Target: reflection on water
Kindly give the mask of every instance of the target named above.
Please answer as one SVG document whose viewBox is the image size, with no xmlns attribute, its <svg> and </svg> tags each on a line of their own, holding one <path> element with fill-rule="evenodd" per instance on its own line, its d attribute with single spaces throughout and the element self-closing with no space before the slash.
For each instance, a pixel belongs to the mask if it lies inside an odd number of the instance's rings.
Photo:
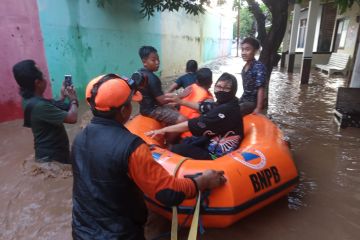
<svg viewBox="0 0 360 240">
<path fill-rule="evenodd" d="M 309 85 L 300 85 L 299 74 L 289 75 L 285 72 L 275 69 L 272 75 L 269 90 L 269 102 L 267 114 L 280 127 L 291 142 L 293 156 L 299 171 L 300 181 L 296 189 L 288 196 L 225 229 L 207 229 L 202 239 L 357 239 L 360 235 L 360 158 L 360 129 L 350 128 L 340 130 L 334 121 L 332 111 L 335 104 L 337 88 L 345 86 L 346 80 L 340 77 L 329 78 L 325 75 L 313 72 Z M 0 202 L 0 239 L 71 239 L 71 200 L 72 178 L 47 178 L 23 174 L 21 164 L 26 159 L 33 154 L 32 137 L 30 130 L 21 127 L 21 120 L 0 124 L 1 141 L 0 172 L 1 189 Z M 225 71 L 235 74 L 239 81 L 238 97 L 242 94 L 241 75 L 242 62 L 240 58 L 226 58 L 208 65 L 214 70 L 214 81 Z M 67 127 L 71 139 L 90 118 L 86 105 L 82 105 L 83 116 L 77 125 L 71 125 Z M 146 231 L 148 236 L 154 236 L 154 232 L 165 231 L 170 224 L 161 223 L 162 219 L 154 217 L 157 221 Z"/>
<path fill-rule="evenodd" d="M 288 199 L 288 208 L 292 210 L 299 210 L 303 207 L 307 207 L 307 203 L 303 200 L 307 194 L 316 192 L 318 187 L 317 188 L 317 183 L 312 179 L 306 177 L 306 173 L 300 170 L 299 175 L 299 183 L 297 187 L 289 194 Z"/>
</svg>

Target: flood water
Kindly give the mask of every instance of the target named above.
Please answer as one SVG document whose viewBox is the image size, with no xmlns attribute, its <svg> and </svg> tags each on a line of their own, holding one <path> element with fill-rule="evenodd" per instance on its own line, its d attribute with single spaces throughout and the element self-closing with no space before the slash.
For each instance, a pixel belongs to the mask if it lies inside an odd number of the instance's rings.
<svg viewBox="0 0 360 240">
<path fill-rule="evenodd" d="M 269 103 L 267 114 L 283 131 L 290 138 L 293 156 L 299 172 L 300 180 L 298 187 L 288 196 L 225 229 L 206 229 L 202 239 L 331 239 L 360 239 L 360 129 L 353 128 L 339 129 L 333 118 L 332 110 L 335 104 L 337 88 L 346 86 L 346 79 L 339 77 L 331 77 L 313 72 L 309 85 L 300 85 L 299 74 L 290 75 L 276 68 L 272 74 L 269 93 Z M 0 206 L 0 239 L 71 239 L 71 203 L 72 177 L 67 174 L 66 169 L 43 171 L 27 166 L 28 160 L 33 157 L 33 141 L 31 131 L 22 127 L 22 120 L 18 120 L 0 124 L 0 179 L 1 183 Z M 240 83 L 242 63 L 239 58 L 225 58 L 209 65 L 214 71 L 214 80 L 223 72 L 227 71 L 236 75 Z M 78 124 L 66 126 L 71 140 L 83 125 L 88 121 L 90 115 L 84 103 L 81 107 L 81 119 Z M 147 230 L 147 238 L 152 238 L 169 225 L 163 219 L 157 218 L 159 223 L 153 222 Z M 240 84 L 238 95 L 241 95 L 242 89 Z"/>
</svg>

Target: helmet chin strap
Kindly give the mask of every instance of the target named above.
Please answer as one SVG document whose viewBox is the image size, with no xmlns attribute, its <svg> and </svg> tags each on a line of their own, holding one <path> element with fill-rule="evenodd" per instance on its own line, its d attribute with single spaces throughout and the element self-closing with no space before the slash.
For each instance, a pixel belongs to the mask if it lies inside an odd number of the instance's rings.
<svg viewBox="0 0 360 240">
<path fill-rule="evenodd" d="M 129 104 L 125 104 L 116 109 L 114 109 L 115 111 L 115 120 L 123 124 L 124 124 L 129 120 L 130 116 L 131 113 L 130 112 L 129 116 L 125 116 L 126 112 L 124 112 L 124 111 L 128 105 Z"/>
</svg>

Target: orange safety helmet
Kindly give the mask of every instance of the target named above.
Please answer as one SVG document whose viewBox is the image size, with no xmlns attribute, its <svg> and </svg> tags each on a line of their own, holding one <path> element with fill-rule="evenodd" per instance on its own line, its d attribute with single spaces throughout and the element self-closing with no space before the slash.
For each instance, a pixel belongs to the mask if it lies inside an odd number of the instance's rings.
<svg viewBox="0 0 360 240">
<path fill-rule="evenodd" d="M 108 74 L 106 75 L 98 76 L 89 82 L 86 88 L 86 99 L 90 106 L 93 112 L 102 113 L 110 113 L 114 110 L 119 108 L 131 102 L 131 100 L 138 102 L 142 100 L 142 96 L 138 89 L 138 84 L 137 80 L 133 80 L 132 78 L 128 79 L 124 77 L 121 77 L 115 74 Z"/>
</svg>

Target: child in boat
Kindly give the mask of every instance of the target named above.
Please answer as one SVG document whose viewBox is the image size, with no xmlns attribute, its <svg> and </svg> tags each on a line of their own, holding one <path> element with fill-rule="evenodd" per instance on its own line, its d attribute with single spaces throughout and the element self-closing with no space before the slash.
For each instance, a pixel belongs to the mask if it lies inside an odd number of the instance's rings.
<svg viewBox="0 0 360 240">
<path fill-rule="evenodd" d="M 161 83 L 160 79 L 153 73 L 158 71 L 160 63 L 159 57 L 155 48 L 151 46 L 142 46 L 139 50 L 139 55 L 143 63 L 143 67 L 139 71 L 146 75 L 148 80 L 148 84 L 147 87 L 140 89 L 140 91 L 143 97 L 142 101 L 140 103 L 140 113 L 145 116 L 153 118 L 162 123 L 166 126 L 186 121 L 186 118 L 179 113 L 176 109 L 169 106 L 164 106 L 170 102 L 164 98 L 165 96 L 162 90 Z"/>
<path fill-rule="evenodd" d="M 259 50 L 260 46 L 259 42 L 254 38 L 248 37 L 243 40 L 241 44 L 241 54 L 242 58 L 246 63 L 242 70 L 242 76 L 244 93 L 241 97 L 239 102 L 241 111 L 245 115 L 250 113 L 257 114 L 261 112 L 263 108 L 264 104 L 264 100 L 266 80 L 266 69 L 264 64 L 254 58 L 256 53 Z"/>
<path fill-rule="evenodd" d="M 175 100 L 180 106 L 179 112 L 188 119 L 191 119 L 200 116 L 200 113 L 198 109 L 194 109 L 186 105 L 190 102 L 200 103 L 206 100 L 212 100 L 213 98 L 212 94 L 208 91 L 212 84 L 212 71 L 208 68 L 200 68 L 196 73 L 196 83 L 189 86 L 184 90 L 183 94 L 177 95 L 181 98 L 172 98 L 173 102 Z"/>
<path fill-rule="evenodd" d="M 242 115 L 238 106 L 238 99 L 235 95 L 237 90 L 237 81 L 235 77 L 228 73 L 223 73 L 215 84 L 214 91 L 217 101 L 213 102 L 205 101 L 201 103 L 192 103 L 194 108 L 197 108 L 202 114 L 200 117 L 191 119 L 185 122 L 148 132 L 146 135 L 153 137 L 171 132 L 176 132 L 180 133 L 189 130 L 195 137 L 201 137 L 201 139 L 197 138 L 193 143 L 186 143 L 176 144 L 172 146 L 171 151 L 186 157 L 196 159 L 211 160 L 222 156 L 238 148 L 240 143 L 244 136 L 243 127 Z"/>
<path fill-rule="evenodd" d="M 170 87 L 167 93 L 171 93 L 180 88 L 185 88 L 195 83 L 196 81 L 196 73 L 198 66 L 197 62 L 194 60 L 188 60 L 186 64 L 186 74 L 179 77 Z"/>
<path fill-rule="evenodd" d="M 183 92 L 178 95 L 171 94 L 166 94 L 168 99 L 180 106 L 179 112 L 188 119 L 191 119 L 200 116 L 200 112 L 197 108 L 193 108 L 193 103 L 197 104 L 204 101 L 209 100 L 213 101 L 213 97 L 209 90 L 212 84 L 212 71 L 208 68 L 200 68 L 196 73 L 196 83 L 193 84 L 187 87 Z M 189 137 L 193 135 L 188 131 L 181 134 L 181 138 Z"/>
</svg>

